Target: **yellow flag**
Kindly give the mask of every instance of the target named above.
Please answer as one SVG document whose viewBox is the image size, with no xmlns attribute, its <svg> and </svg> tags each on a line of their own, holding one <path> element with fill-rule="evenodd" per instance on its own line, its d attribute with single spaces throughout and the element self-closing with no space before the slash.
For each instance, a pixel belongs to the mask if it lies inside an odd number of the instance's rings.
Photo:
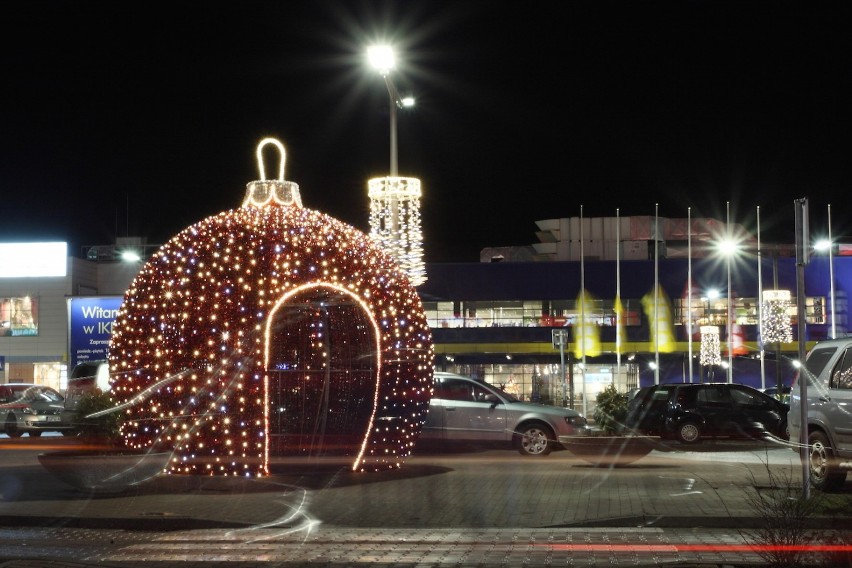
<svg viewBox="0 0 852 568">
<path fill-rule="evenodd" d="M 656 348 L 660 352 L 668 353 L 674 351 L 676 346 L 670 303 L 664 291 L 658 287 L 657 294 L 656 311 L 653 290 L 647 293 L 641 300 L 646 315 L 649 322 L 650 332 L 650 340 L 651 346 Z"/>
<path fill-rule="evenodd" d="M 616 315 L 616 353 L 623 353 L 627 342 L 626 323 L 625 312 L 623 304 L 619 295 L 617 295 L 615 300 L 614 311 Z"/>
<path fill-rule="evenodd" d="M 584 356 L 591 357 L 597 356 L 601 354 L 599 334 L 599 329 L 593 318 L 593 298 L 584 290 L 581 291 L 577 299 L 577 317 L 574 329 L 574 351 L 575 357 L 580 358 Z"/>
</svg>

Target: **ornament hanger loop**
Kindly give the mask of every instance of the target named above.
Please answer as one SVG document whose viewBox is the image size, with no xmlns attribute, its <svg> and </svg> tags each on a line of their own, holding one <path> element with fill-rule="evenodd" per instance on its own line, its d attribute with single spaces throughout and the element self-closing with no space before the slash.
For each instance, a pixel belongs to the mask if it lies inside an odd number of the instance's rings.
<svg viewBox="0 0 852 568">
<path fill-rule="evenodd" d="M 256 151 L 256 156 L 260 174 L 260 179 L 264 181 L 266 180 L 265 169 L 262 152 L 264 146 L 268 144 L 272 144 L 279 150 L 280 156 L 278 177 L 278 181 L 284 181 L 284 171 L 286 159 L 286 152 L 282 143 L 274 138 L 264 138 L 259 144 Z"/>
<path fill-rule="evenodd" d="M 291 206 L 302 207 L 301 197 L 298 184 L 284 180 L 284 170 L 286 159 L 286 152 L 282 143 L 274 138 L 264 138 L 259 144 L 256 151 L 256 155 L 261 179 L 247 184 L 242 207 Z M 277 180 L 267 180 L 262 149 L 268 144 L 272 144 L 278 149 L 280 156 Z"/>
</svg>

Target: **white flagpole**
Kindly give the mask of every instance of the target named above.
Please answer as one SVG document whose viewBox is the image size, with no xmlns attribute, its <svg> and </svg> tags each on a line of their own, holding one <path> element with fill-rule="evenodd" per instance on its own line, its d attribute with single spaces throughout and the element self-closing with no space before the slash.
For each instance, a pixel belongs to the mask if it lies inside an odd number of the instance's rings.
<svg viewBox="0 0 852 568">
<path fill-rule="evenodd" d="M 692 263 L 691 240 L 691 207 L 688 207 L 688 281 L 687 285 L 688 289 L 687 304 L 687 334 L 689 370 L 689 382 L 693 383 L 693 335 L 692 330 L 693 326 L 692 315 L 692 299 L 693 295 L 692 286 Z"/>
<path fill-rule="evenodd" d="M 761 388 L 766 389 L 765 374 L 765 354 L 763 338 L 762 298 L 762 255 L 760 233 L 760 205 L 756 207 L 757 224 L 757 258 L 758 280 L 757 314 L 758 320 L 758 340 L 760 351 Z"/>
<path fill-rule="evenodd" d="M 620 211 L 617 207 L 616 212 L 616 302 L 621 303 L 620 294 Z M 616 312 L 616 341 L 617 367 L 617 373 L 621 376 L 621 351 L 623 347 L 621 344 L 622 322 L 621 312 Z"/>
<path fill-rule="evenodd" d="M 733 382 L 733 360 L 732 347 L 733 339 L 732 335 L 733 325 L 733 305 L 731 277 L 731 257 L 732 251 L 727 251 L 726 261 L 727 269 L 727 338 L 728 359 L 727 380 L 728 384 Z M 727 237 L 730 245 L 731 238 L 730 213 L 730 202 L 726 202 L 726 227 Z"/>
<path fill-rule="evenodd" d="M 830 296 L 831 308 L 830 312 L 831 316 L 831 337 L 832 339 L 836 338 L 836 321 L 835 310 L 836 306 L 835 301 L 835 285 L 833 263 L 833 242 L 831 224 L 831 206 L 829 203 L 828 208 L 828 229 L 829 251 L 829 262 L 830 284 Z"/>
<path fill-rule="evenodd" d="M 583 416 L 587 416 L 586 369 L 586 348 L 587 344 L 586 339 L 585 306 L 586 301 L 585 294 L 584 263 L 584 245 L 583 216 L 583 207 L 581 204 L 580 209 L 580 255 L 581 277 L 581 313 L 580 324 L 582 331 L 582 386 Z"/>
<path fill-rule="evenodd" d="M 652 325 L 654 325 L 655 351 L 655 384 L 659 384 L 660 380 L 659 363 L 659 335 L 660 329 L 658 316 L 659 282 L 658 249 L 658 204 L 655 204 L 655 217 L 654 240 L 654 274 L 655 278 L 654 285 L 654 321 Z"/>
</svg>

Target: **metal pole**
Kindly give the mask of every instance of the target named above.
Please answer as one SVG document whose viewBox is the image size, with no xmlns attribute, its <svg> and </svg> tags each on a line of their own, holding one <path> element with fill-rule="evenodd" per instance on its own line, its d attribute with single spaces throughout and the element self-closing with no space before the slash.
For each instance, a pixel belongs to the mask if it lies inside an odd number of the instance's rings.
<svg viewBox="0 0 852 568">
<path fill-rule="evenodd" d="M 760 205 L 756 207 L 757 230 L 757 265 L 758 287 L 757 308 L 760 362 L 761 389 L 766 389 L 765 374 L 765 352 L 763 338 L 762 299 L 762 256 L 760 234 Z"/>
<path fill-rule="evenodd" d="M 658 315 L 659 287 L 659 273 L 658 250 L 658 204 L 655 204 L 655 217 L 654 240 L 654 309 L 653 311 L 654 315 L 653 329 L 655 341 L 655 367 L 654 371 L 655 385 L 660 384 L 659 355 L 659 337 L 660 329 Z"/>
<path fill-rule="evenodd" d="M 776 364 L 776 379 L 775 383 L 776 387 L 776 391 L 779 395 L 782 391 L 781 366 L 781 342 L 775 342 Z M 778 245 L 776 244 L 773 248 L 772 256 L 773 266 L 773 289 L 778 290 L 779 283 L 778 282 Z"/>
<path fill-rule="evenodd" d="M 583 416 L 587 416 L 586 359 L 586 347 L 587 343 L 586 338 L 585 307 L 586 302 L 585 295 L 584 255 L 583 205 L 580 205 L 580 255 L 581 277 L 581 311 L 580 326 L 582 330 L 582 388 Z"/>
<path fill-rule="evenodd" d="M 563 406 L 568 407 L 568 380 L 566 375 L 565 362 L 565 346 L 566 338 L 564 330 L 557 330 L 559 334 L 560 360 L 560 371 L 563 383 Z"/>
<path fill-rule="evenodd" d="M 828 208 L 828 229 L 829 251 L 830 292 L 831 313 L 831 337 L 832 339 L 836 338 L 835 296 L 835 284 L 833 262 L 833 242 L 831 224 L 831 206 L 829 203 Z"/>
<path fill-rule="evenodd" d="M 384 73 L 383 75 L 388 91 L 390 102 L 390 176 L 395 178 L 398 174 L 397 134 L 397 110 L 401 105 L 398 92 L 391 78 L 389 73 Z"/>
<path fill-rule="evenodd" d="M 620 293 L 620 209 L 616 208 L 616 301 L 621 305 Z M 619 378 L 621 375 L 621 352 L 624 346 L 621 344 L 622 332 L 622 318 L 623 304 L 620 309 L 616 314 L 616 341 L 617 371 Z"/>
<path fill-rule="evenodd" d="M 804 274 L 804 266 L 808 261 L 808 221 L 807 198 L 795 200 L 796 269 L 797 273 L 797 311 L 798 345 L 799 363 L 803 364 L 805 359 L 806 325 Z M 800 392 L 800 460 L 802 468 L 803 495 L 806 500 L 810 497 L 810 452 L 808 426 L 807 381 L 802 372 L 802 378 L 798 381 Z"/>
<path fill-rule="evenodd" d="M 390 104 L 390 176 L 395 178 L 398 174 L 397 134 L 397 105 L 395 100 L 391 99 Z"/>
<path fill-rule="evenodd" d="M 732 326 L 733 312 L 732 295 L 731 272 L 731 256 L 734 252 L 729 250 L 726 257 L 727 277 L 727 341 L 728 359 L 727 382 L 732 384 L 733 370 L 732 339 Z M 727 202 L 727 208 L 726 229 L 729 245 L 731 241 L 730 218 L 730 202 Z"/>
<path fill-rule="evenodd" d="M 690 384 L 693 382 L 693 340 L 692 301 L 693 294 L 692 289 L 692 263 L 691 240 L 691 207 L 688 207 L 688 275 L 687 320 L 687 335 L 689 367 L 688 375 Z"/>
</svg>

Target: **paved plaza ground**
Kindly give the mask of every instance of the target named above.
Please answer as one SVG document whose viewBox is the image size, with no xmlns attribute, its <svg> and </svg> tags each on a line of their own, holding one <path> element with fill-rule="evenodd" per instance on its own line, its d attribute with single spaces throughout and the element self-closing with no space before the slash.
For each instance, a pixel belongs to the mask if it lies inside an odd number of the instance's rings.
<svg viewBox="0 0 852 568">
<path fill-rule="evenodd" d="M 51 444 L 41 440 L 12 450 L 5 444 L 0 469 L 0 566 L 164 566 L 219 562 L 229 566 L 292 565 L 317 566 L 498 566 L 606 565 L 611 566 L 698 565 L 704 566 L 763 565 L 764 561 L 744 537 L 763 523 L 745 497 L 749 487 L 768 489 L 767 468 L 795 476 L 800 468 L 796 454 L 788 448 L 717 444 L 690 451 L 655 451 L 632 464 L 614 468 L 596 467 L 564 451 L 541 459 L 526 459 L 508 450 L 461 451 L 415 455 L 398 470 L 368 474 L 352 472 L 334 460 L 278 460 L 272 476 L 263 479 L 163 476 L 119 492 L 93 493 L 74 488 L 54 476 L 38 463 L 37 455 Z M 849 517 L 834 509 L 809 521 L 813 529 L 832 529 Z"/>
</svg>

